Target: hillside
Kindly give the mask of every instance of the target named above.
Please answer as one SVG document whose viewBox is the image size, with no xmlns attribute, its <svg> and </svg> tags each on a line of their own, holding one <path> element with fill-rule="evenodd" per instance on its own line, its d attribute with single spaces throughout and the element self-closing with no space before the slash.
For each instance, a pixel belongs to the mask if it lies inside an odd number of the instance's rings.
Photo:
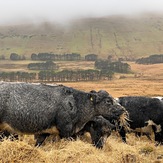
<svg viewBox="0 0 163 163">
<path fill-rule="evenodd" d="M 29 57 L 32 53 L 47 52 L 58 53 L 58 54 L 75 52 L 79 53 L 83 56 L 89 53 L 93 53 L 97 54 L 102 58 L 107 58 L 108 55 L 112 55 L 116 57 L 138 58 L 138 57 L 151 55 L 152 54 L 157 54 L 163 53 L 163 15 L 154 15 L 150 14 L 141 16 L 133 17 L 112 16 L 100 18 L 88 18 L 72 21 L 71 23 L 62 25 L 47 22 L 40 24 L 35 24 L 8 26 L 0 26 L 0 55 L 4 55 L 8 57 L 12 51 L 22 55 Z"/>
</svg>

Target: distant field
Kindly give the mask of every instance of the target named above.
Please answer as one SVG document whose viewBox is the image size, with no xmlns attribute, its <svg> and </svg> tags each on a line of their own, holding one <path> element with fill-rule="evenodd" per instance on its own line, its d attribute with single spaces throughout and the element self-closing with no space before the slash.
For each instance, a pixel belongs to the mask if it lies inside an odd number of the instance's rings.
<svg viewBox="0 0 163 163">
<path fill-rule="evenodd" d="M 0 60 L 0 71 L 6 71 L 4 72 L 15 71 L 22 71 L 31 72 L 31 70 L 29 70 L 28 71 L 27 66 L 29 63 L 44 62 L 45 61 L 33 61 L 29 60 L 19 61 L 3 60 Z M 58 62 L 54 62 L 60 67 L 60 70 L 67 69 L 71 70 L 74 69 L 72 70 L 83 69 L 94 69 L 94 62 L 78 61 L 62 61 Z"/>
<path fill-rule="evenodd" d="M 134 77 L 144 79 L 149 79 L 153 80 L 158 79 L 163 79 L 163 64 L 154 64 L 148 65 L 136 64 L 133 62 L 128 62 L 128 63 L 131 67 L 132 73 L 130 74 L 117 74 L 116 73 L 115 78 L 120 78 L 120 76 L 130 77 Z M 32 72 L 32 70 L 28 70 L 26 66 L 30 63 L 42 62 L 44 61 L 34 61 L 28 60 L 20 61 L 4 60 L 0 60 L 0 71 L 6 71 L 4 72 L 15 71 L 21 71 Z M 60 70 L 68 69 L 71 70 L 77 70 L 82 69 L 80 70 L 94 69 L 94 62 L 86 61 L 58 61 L 56 62 L 54 61 L 59 67 Z"/>
<path fill-rule="evenodd" d="M 70 83 L 65 83 L 65 85 L 80 89 L 85 91 L 96 90 L 102 90 L 100 89 L 106 90 L 115 97 L 121 96 L 134 95 L 154 96 L 163 96 L 163 80 L 144 80 L 138 79 L 128 78 L 126 79 L 118 79 L 120 80 L 115 79 L 111 81 L 106 81 L 92 82 L 88 82 Z"/>
</svg>

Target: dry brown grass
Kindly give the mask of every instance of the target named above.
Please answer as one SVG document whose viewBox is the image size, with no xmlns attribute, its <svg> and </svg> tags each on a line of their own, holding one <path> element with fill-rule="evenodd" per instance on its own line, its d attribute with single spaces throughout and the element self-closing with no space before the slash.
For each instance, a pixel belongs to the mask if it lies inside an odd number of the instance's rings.
<svg viewBox="0 0 163 163">
<path fill-rule="evenodd" d="M 0 60 L 0 71 L 10 72 L 13 71 L 23 71 L 28 72 L 32 71 L 30 69 L 29 71 L 27 67 L 29 63 L 44 62 L 46 61 L 36 61 L 26 60 L 20 61 L 4 60 Z M 68 69 L 71 70 L 78 70 L 80 69 L 85 70 L 90 69 L 94 69 L 94 62 L 82 61 L 61 61 L 57 62 L 58 61 L 54 62 L 60 67 L 60 70 Z"/>
<path fill-rule="evenodd" d="M 155 147 L 154 141 L 150 141 L 145 137 L 137 138 L 132 134 L 128 134 L 127 137 L 128 144 L 122 143 L 120 137 L 117 133 L 113 133 L 108 139 L 106 144 L 102 150 L 97 149 L 93 147 L 90 143 L 90 137 L 88 133 L 82 138 L 75 141 L 69 141 L 64 139 L 54 142 L 50 138 L 46 140 L 44 145 L 39 148 L 34 147 L 34 141 L 33 136 L 26 136 L 20 141 L 13 141 L 6 140 L 0 143 L 0 163 L 8 163 L 12 162 L 25 163 L 50 163 L 54 162 L 59 163 L 159 163 L 163 162 L 163 147 L 161 146 Z M 86 82 L 70 83 L 62 83 L 62 84 L 86 91 L 103 89 L 106 90 L 115 97 L 121 96 L 132 95 L 159 96 L 163 96 L 163 64 L 151 65 L 137 65 L 131 62 L 131 66 L 134 72 L 135 72 L 139 75 L 135 78 L 135 74 L 124 74 L 125 78 L 119 80 L 120 74 L 116 74 L 115 79 L 111 81 Z M 144 73 L 142 75 L 138 73 Z"/>
<path fill-rule="evenodd" d="M 163 80 L 144 80 L 132 78 L 127 78 L 125 79 L 121 79 L 117 80 L 117 79 L 111 81 L 107 81 L 89 82 L 68 83 L 65 83 L 65 85 L 69 86 L 86 91 L 94 90 L 98 90 L 97 91 L 102 89 L 108 91 L 114 97 L 132 95 L 136 95 L 155 96 L 163 96 Z"/>
<path fill-rule="evenodd" d="M 28 139 L 25 138 L 21 141 L 14 141 L 4 140 L 0 145 L 0 162 L 5 163 L 15 162 L 24 163 L 33 163 L 31 162 L 44 163 L 42 162 L 51 163 L 55 162 L 58 163 L 99 163 L 133 163 L 137 162 L 146 163 L 160 162 L 163 161 L 163 147 L 161 146 L 156 147 L 153 141 L 150 142 L 146 137 L 138 138 L 131 134 L 127 136 L 128 144 L 124 144 L 116 133 L 113 133 L 108 139 L 103 149 L 97 149 L 90 144 L 90 137 L 88 133 L 82 138 L 75 141 L 70 141 L 62 139 L 62 140 L 56 142 L 52 142 L 49 138 L 42 147 L 38 148 L 34 147 L 33 137 L 28 135 Z"/>
</svg>

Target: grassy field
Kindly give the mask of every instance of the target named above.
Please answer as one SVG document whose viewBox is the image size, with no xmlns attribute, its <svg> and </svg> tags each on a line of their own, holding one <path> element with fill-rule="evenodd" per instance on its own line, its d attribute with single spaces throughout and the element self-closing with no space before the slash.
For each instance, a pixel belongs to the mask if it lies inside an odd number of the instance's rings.
<svg viewBox="0 0 163 163">
<path fill-rule="evenodd" d="M 91 145 L 90 136 L 88 133 L 76 141 L 60 140 L 57 138 L 49 137 L 45 142 L 43 146 L 39 148 L 34 147 L 35 142 L 34 141 L 33 136 L 26 135 L 21 137 L 19 141 L 12 141 L 6 140 L 0 143 L 0 163 L 8 163 L 12 162 L 17 163 L 60 163 L 163 163 L 163 146 L 156 147 L 154 141 L 149 141 L 144 135 L 140 138 L 136 138 L 133 134 L 127 134 L 127 144 L 125 144 L 121 141 L 120 137 L 117 133 L 113 133 L 108 139 L 104 148 L 100 150 L 95 148 Z M 96 82 L 77 82 L 79 83 L 71 82 L 62 83 L 62 84 L 86 91 L 103 89 L 106 90 L 114 97 L 130 95 L 158 96 L 163 96 L 163 64 L 147 65 L 138 65 L 132 62 L 130 63 L 133 73 L 131 74 L 116 74 L 113 80 L 109 81 L 105 80 Z M 83 63 L 74 64 L 69 62 L 70 64 L 60 63 L 62 68 L 70 68 L 75 67 L 81 68 L 83 67 Z M 92 68 L 94 64 L 90 63 L 86 63 L 87 66 L 84 68 Z M 9 70 L 5 66 L 1 66 L 1 70 Z M 16 70 L 24 68 L 20 65 L 14 69 Z M 10 64 L 9 62 L 4 63 L 0 62 L 1 65 Z M 26 60 L 26 65 L 28 62 Z"/>
<path fill-rule="evenodd" d="M 15 71 L 20 71 L 31 72 L 31 70 L 27 70 L 29 69 L 27 67 L 29 63 L 44 62 L 46 61 L 34 61 L 28 60 L 20 61 L 4 60 L 0 60 L 0 71 L 6 71 L 4 72 Z M 94 62 L 80 61 L 60 61 L 58 62 L 54 62 L 58 65 L 61 71 L 62 70 L 67 69 L 71 70 L 84 69 L 82 70 L 87 69 L 94 69 Z"/>
<path fill-rule="evenodd" d="M 159 146 L 155 148 L 153 140 L 151 142 L 145 137 L 137 138 L 133 135 L 127 135 L 128 144 L 124 144 L 116 133 L 113 133 L 108 139 L 103 149 L 97 149 L 90 144 L 90 137 L 87 133 L 83 138 L 81 138 L 76 141 L 72 141 L 62 140 L 54 142 L 49 138 L 42 147 L 38 148 L 34 147 L 33 136 L 26 136 L 20 141 L 16 141 L 12 142 L 8 140 L 6 140 L 0 144 L 0 158 L 1 162 L 5 163 L 16 162 L 30 163 L 34 162 L 39 163 L 70 163 L 161 163 L 163 160 L 163 147 Z"/>
</svg>

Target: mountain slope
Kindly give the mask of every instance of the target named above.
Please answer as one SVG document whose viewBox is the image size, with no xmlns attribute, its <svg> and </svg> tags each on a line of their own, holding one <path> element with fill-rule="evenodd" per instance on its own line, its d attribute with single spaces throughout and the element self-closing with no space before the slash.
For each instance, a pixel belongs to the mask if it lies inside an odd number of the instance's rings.
<svg viewBox="0 0 163 163">
<path fill-rule="evenodd" d="M 108 55 L 112 55 L 116 57 L 138 58 L 138 57 L 145 56 L 158 53 L 158 54 L 163 53 L 163 15 L 144 15 L 137 17 L 131 17 L 113 16 L 101 18 L 90 18 L 77 20 L 65 25 L 65 26 L 46 22 L 38 25 L 28 25 L 6 26 L 0 26 L 0 55 L 4 55 L 9 56 L 11 52 L 15 52 L 21 55 L 25 55 L 29 58 L 32 53 L 46 52 L 59 53 L 57 54 L 77 52 L 84 56 L 85 54 L 92 53 L 98 54 L 102 58 L 107 58 Z"/>
</svg>

